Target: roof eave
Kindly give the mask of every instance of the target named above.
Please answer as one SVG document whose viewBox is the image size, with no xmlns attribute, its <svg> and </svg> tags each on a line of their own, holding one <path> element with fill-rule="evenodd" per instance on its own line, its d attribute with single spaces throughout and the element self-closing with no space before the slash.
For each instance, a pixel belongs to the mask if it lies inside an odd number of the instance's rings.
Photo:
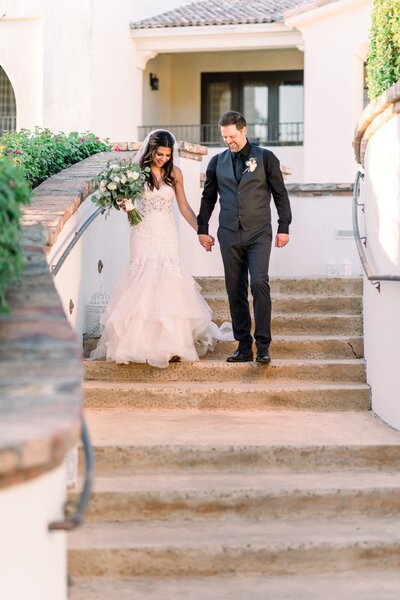
<svg viewBox="0 0 400 600">
<path fill-rule="evenodd" d="M 292 31 L 291 27 L 286 25 L 282 20 L 278 22 L 268 23 L 242 24 L 218 25 L 190 26 L 141 28 L 135 28 L 130 24 L 132 38 L 167 37 L 183 37 L 189 35 L 198 36 L 205 35 L 219 35 L 241 33 L 278 33 Z"/>
</svg>

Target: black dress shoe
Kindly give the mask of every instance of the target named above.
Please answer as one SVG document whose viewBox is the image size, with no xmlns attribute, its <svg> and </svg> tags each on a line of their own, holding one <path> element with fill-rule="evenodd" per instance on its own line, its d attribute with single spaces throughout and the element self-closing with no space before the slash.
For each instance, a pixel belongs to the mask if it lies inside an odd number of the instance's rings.
<svg viewBox="0 0 400 600">
<path fill-rule="evenodd" d="M 268 349 L 264 349 L 262 350 L 258 350 L 257 353 L 256 358 L 256 362 L 267 364 L 271 362 L 271 359 L 270 354 Z"/>
<path fill-rule="evenodd" d="M 228 362 L 252 362 L 253 360 L 253 352 L 250 350 L 237 350 L 233 355 L 229 356 L 226 360 Z"/>
</svg>

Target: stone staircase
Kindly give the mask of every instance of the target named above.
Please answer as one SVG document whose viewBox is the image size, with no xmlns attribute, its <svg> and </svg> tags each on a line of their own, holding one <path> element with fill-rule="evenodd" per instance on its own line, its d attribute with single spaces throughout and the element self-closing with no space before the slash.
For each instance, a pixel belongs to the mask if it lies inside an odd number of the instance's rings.
<svg viewBox="0 0 400 600">
<path fill-rule="evenodd" d="M 161 371 L 144 365 L 117 365 L 100 361 L 85 363 L 86 415 L 95 448 L 97 463 L 95 489 L 86 524 L 69 537 L 69 571 L 74 583 L 69 597 L 73 600 L 173 599 L 198 600 L 262 600 L 398 599 L 400 592 L 400 534 L 397 527 L 400 513 L 400 434 L 386 426 L 370 412 L 369 388 L 365 383 L 362 332 L 362 283 L 360 279 L 273 280 L 273 328 L 272 363 L 266 366 L 254 363 L 228 364 L 224 359 L 237 345 L 221 342 L 213 353 L 196 363 L 176 363 Z M 222 279 L 199 280 L 217 323 L 229 319 Z"/>
</svg>

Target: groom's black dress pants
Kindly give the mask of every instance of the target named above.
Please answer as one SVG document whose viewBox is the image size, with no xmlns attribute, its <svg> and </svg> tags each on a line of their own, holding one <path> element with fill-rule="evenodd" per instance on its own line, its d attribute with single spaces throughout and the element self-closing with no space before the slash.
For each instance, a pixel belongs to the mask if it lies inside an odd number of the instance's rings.
<svg viewBox="0 0 400 600">
<path fill-rule="evenodd" d="M 254 231 L 244 231 L 241 226 L 236 232 L 219 226 L 218 235 L 224 267 L 226 287 L 229 301 L 234 337 L 239 343 L 239 350 L 250 350 L 253 340 L 251 333 L 251 319 L 248 300 L 248 280 L 250 274 L 250 286 L 253 297 L 253 301 L 255 324 L 254 336 L 258 350 L 268 349 L 271 341 L 271 302 L 268 271 L 272 240 L 272 230 L 271 225 L 266 225 L 261 229 Z"/>
</svg>

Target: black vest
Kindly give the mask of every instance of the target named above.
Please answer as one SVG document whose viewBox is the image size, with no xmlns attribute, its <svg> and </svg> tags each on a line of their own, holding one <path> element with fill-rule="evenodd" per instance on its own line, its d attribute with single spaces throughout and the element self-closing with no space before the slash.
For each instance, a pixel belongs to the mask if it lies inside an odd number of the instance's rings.
<svg viewBox="0 0 400 600">
<path fill-rule="evenodd" d="M 237 231 L 240 224 L 244 230 L 255 230 L 271 223 L 271 213 L 270 206 L 271 194 L 266 177 L 263 159 L 263 149 L 255 145 L 251 145 L 249 156 L 244 167 L 244 171 L 239 185 L 234 174 L 231 151 L 227 150 L 218 155 L 218 159 L 216 172 L 219 196 L 221 208 L 219 218 L 219 225 L 233 231 Z M 256 163 L 255 169 L 251 171 L 247 163 L 250 159 L 254 159 Z"/>
</svg>

